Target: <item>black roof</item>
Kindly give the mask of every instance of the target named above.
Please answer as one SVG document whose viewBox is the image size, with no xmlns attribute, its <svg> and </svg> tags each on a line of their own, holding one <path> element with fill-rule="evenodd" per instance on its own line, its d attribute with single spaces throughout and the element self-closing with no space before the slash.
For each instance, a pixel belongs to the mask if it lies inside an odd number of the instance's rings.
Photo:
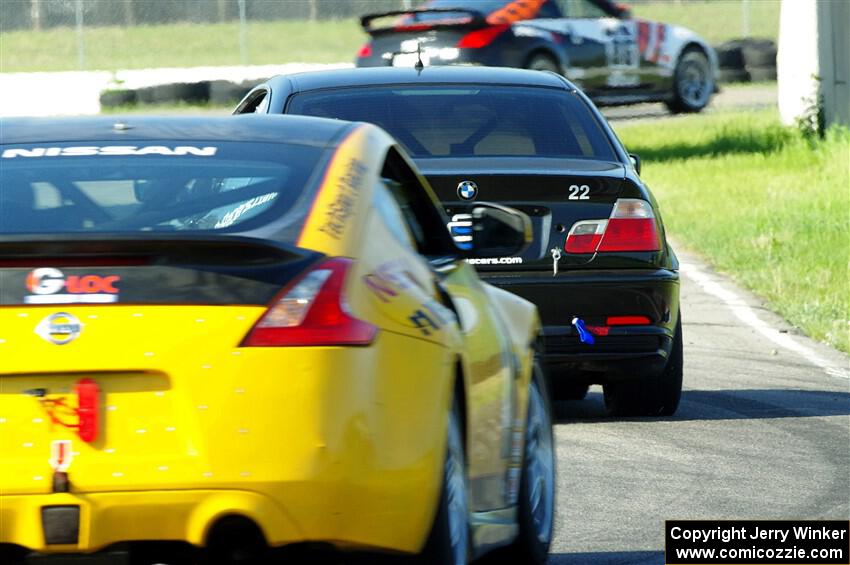
<svg viewBox="0 0 850 565">
<path fill-rule="evenodd" d="M 488 67 L 454 65 L 450 66 L 431 66 L 420 70 L 410 67 L 374 67 L 305 72 L 277 76 L 268 81 L 272 86 L 289 82 L 294 92 L 319 89 L 352 86 L 372 86 L 406 84 L 483 84 L 516 85 L 557 88 L 575 90 L 574 86 L 564 78 L 554 73 L 501 67 Z"/>
<path fill-rule="evenodd" d="M 335 145 L 343 133 L 352 127 L 352 122 L 302 116 L 258 115 L 199 117 L 153 117 L 152 116 L 123 116 L 48 118 L 0 118 L 0 144 L 81 141 L 194 140 L 287 143 L 323 147 Z"/>
</svg>

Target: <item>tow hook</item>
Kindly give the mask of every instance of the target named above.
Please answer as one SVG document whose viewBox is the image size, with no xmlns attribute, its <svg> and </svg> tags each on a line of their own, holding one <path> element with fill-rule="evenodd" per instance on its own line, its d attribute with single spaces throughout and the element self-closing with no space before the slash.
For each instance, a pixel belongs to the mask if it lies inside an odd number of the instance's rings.
<svg viewBox="0 0 850 565">
<path fill-rule="evenodd" d="M 592 333 L 587 329 L 583 320 L 577 317 L 573 317 L 572 324 L 576 329 L 579 335 L 580 342 L 590 345 L 595 345 L 595 339 Z"/>
</svg>

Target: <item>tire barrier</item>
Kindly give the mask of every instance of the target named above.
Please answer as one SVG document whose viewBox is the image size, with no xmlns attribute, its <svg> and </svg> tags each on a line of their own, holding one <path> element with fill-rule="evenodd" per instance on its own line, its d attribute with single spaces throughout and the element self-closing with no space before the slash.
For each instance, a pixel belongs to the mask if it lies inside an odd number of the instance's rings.
<svg viewBox="0 0 850 565">
<path fill-rule="evenodd" d="M 774 41 L 766 39 L 747 38 L 728 41 L 714 48 L 717 53 L 720 70 L 719 81 L 724 83 L 733 82 L 755 82 L 776 80 L 776 62 L 777 48 Z"/>
<path fill-rule="evenodd" d="M 264 79 L 238 82 L 223 80 L 202 81 L 193 83 L 170 83 L 133 89 L 111 89 L 103 91 L 100 95 L 100 105 L 105 108 L 114 108 L 132 106 L 138 104 L 157 105 L 180 104 L 208 104 L 216 106 L 236 105 L 253 86 L 262 83 Z M 776 45 L 772 40 L 748 38 L 731 40 L 715 47 L 718 58 L 719 72 L 718 81 L 722 83 L 770 81 L 776 80 Z"/>
<path fill-rule="evenodd" d="M 234 82 L 224 80 L 204 81 L 192 83 L 169 83 L 135 89 L 109 89 L 100 93 L 100 103 L 102 108 L 115 108 L 131 106 L 140 104 L 151 105 L 187 104 L 209 104 L 217 106 L 237 104 L 252 87 L 261 83 L 266 79 L 257 79 L 252 81 Z"/>
</svg>

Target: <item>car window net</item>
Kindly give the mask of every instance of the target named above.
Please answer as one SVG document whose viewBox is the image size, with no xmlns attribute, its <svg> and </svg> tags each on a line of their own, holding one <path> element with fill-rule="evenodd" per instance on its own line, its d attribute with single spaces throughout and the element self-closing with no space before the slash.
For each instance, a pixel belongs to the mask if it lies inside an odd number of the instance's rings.
<svg viewBox="0 0 850 565">
<path fill-rule="evenodd" d="M 608 139 L 588 107 L 578 96 L 564 90 L 544 88 L 488 86 L 463 87 L 424 86 L 412 88 L 392 87 L 354 87 L 301 93 L 292 98 L 286 113 L 292 113 L 374 123 L 391 133 L 411 155 L 417 158 L 432 157 L 499 156 L 552 157 L 615 160 L 614 152 Z"/>
</svg>

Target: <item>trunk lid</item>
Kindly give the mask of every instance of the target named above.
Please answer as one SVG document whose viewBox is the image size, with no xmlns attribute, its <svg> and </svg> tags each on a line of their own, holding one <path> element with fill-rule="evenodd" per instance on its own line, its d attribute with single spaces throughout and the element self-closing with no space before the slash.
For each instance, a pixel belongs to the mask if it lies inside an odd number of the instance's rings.
<svg viewBox="0 0 850 565">
<path fill-rule="evenodd" d="M 515 208 L 528 214 L 533 224 L 534 241 L 519 258 L 499 258 L 471 260 L 481 271 L 553 270 L 552 249 L 560 251 L 559 269 L 584 266 L 594 261 L 596 254 L 566 254 L 564 248 L 567 234 L 574 223 L 581 220 L 608 218 L 617 199 L 623 191 L 625 168 L 619 163 L 590 160 L 536 158 L 476 158 L 473 163 L 468 159 L 419 159 L 417 163 L 446 209 L 450 218 L 469 212 L 477 201 L 492 201 Z M 468 181 L 475 183 L 478 191 L 473 199 L 465 200 L 459 194 L 459 185 Z"/>
<path fill-rule="evenodd" d="M 197 433 L 198 418 L 204 418 L 205 382 L 232 376 L 241 342 L 279 289 L 317 260 L 317 253 L 238 237 L 131 237 L 121 236 L 58 241 L 5 237 L 0 240 L 0 433 L 0 450 L 4 462 L 0 471 L 0 490 L 5 494 L 50 493 L 54 469 L 66 466 L 74 492 L 102 492 L 192 484 L 207 469 L 210 450 Z"/>
</svg>

